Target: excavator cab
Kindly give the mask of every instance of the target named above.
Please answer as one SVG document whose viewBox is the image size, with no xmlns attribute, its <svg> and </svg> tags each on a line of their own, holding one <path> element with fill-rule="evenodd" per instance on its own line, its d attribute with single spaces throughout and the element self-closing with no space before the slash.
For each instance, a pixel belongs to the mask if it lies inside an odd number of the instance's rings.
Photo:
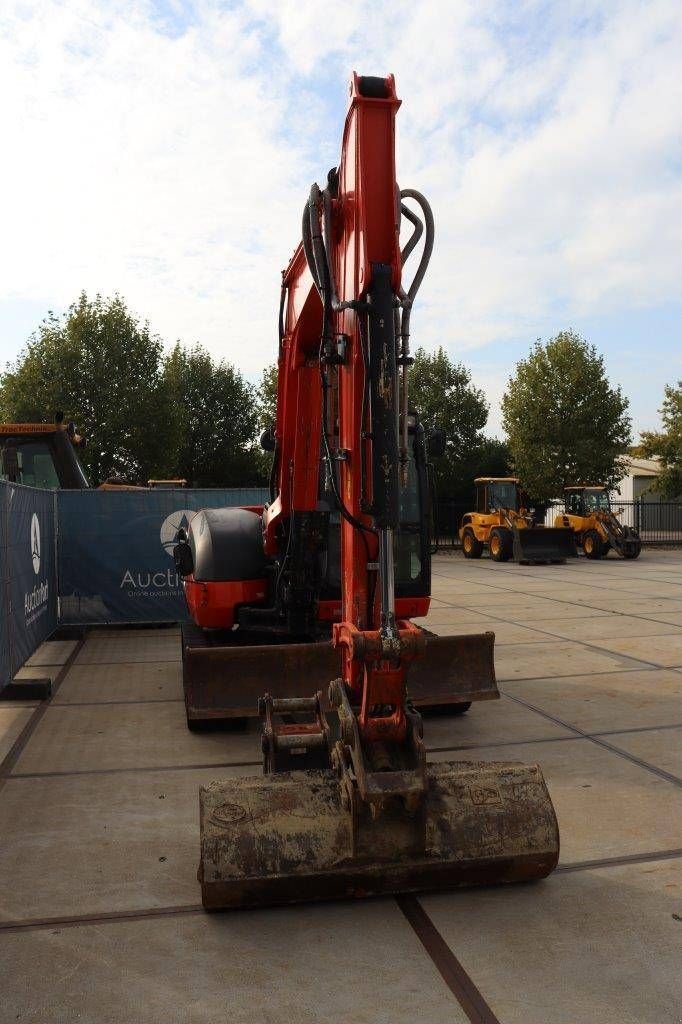
<svg viewBox="0 0 682 1024">
<path fill-rule="evenodd" d="M 54 423 L 12 423 L 0 424 L 0 477 L 14 483 L 48 489 L 86 489 L 89 485 L 75 450 L 84 443 L 72 423 L 64 424 L 62 415 L 58 414 Z"/>
<path fill-rule="evenodd" d="M 564 512 L 555 516 L 555 526 L 560 526 L 571 530 L 577 544 L 589 559 L 605 558 L 611 550 L 624 559 L 636 559 L 641 552 L 641 540 L 637 531 L 619 520 L 622 509 L 612 510 L 609 490 L 605 486 L 585 485 L 574 485 L 564 488 Z"/>
</svg>

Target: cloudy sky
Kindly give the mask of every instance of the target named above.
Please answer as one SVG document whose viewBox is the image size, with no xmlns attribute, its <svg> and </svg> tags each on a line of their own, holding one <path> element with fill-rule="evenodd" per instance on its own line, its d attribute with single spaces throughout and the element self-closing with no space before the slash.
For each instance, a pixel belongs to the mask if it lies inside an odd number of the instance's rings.
<svg viewBox="0 0 682 1024">
<path fill-rule="evenodd" d="M 508 375 L 533 342 L 572 326 L 604 353 L 609 373 L 630 397 L 636 428 L 655 427 L 664 383 L 682 377 L 682 6 L 679 0 L 554 0 L 410 0 L 338 0 L 329 6 L 307 0 L 246 0 L 227 2 L 168 0 L 4 0 L 0 9 L 0 110 L 2 223 L 0 255 L 0 365 L 14 358 L 48 309 L 63 311 L 81 290 L 121 295 L 168 343 L 201 341 L 215 354 L 233 361 L 254 381 L 275 353 L 279 274 L 299 238 L 301 207 L 313 178 L 321 182 L 338 158 L 350 73 L 395 74 L 403 105 L 398 115 L 398 168 L 401 187 L 417 187 L 430 197 L 436 218 L 436 249 L 412 322 L 413 341 L 431 349 L 441 343 L 468 367 L 491 401 L 490 431 L 499 432 L 498 402 Z"/>
</svg>

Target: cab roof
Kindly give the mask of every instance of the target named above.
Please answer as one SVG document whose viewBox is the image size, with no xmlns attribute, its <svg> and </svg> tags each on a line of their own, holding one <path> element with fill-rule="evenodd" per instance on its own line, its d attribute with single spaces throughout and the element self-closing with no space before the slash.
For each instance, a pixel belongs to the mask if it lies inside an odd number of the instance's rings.
<svg viewBox="0 0 682 1024">
<path fill-rule="evenodd" d="M 564 486 L 564 491 L 593 491 L 604 492 L 608 490 L 604 485 L 570 485 L 565 487 Z"/>
<path fill-rule="evenodd" d="M 474 480 L 475 485 L 476 484 L 505 483 L 519 484 L 519 478 L 511 477 L 479 477 Z"/>
<path fill-rule="evenodd" d="M 5 423 L 0 425 L 0 435 L 35 434 L 53 434 L 62 428 L 54 423 Z"/>
</svg>

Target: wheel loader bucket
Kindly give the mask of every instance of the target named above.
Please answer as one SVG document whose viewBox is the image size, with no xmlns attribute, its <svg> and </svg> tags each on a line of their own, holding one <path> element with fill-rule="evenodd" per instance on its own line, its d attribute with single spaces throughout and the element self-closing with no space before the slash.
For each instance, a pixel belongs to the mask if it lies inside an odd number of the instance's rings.
<svg viewBox="0 0 682 1024">
<path fill-rule="evenodd" d="M 449 889 L 461 886 L 522 881 L 546 877 L 558 863 L 559 837 L 554 810 L 539 766 L 514 763 L 443 762 L 427 765 L 427 789 L 419 811 L 408 815 L 402 803 L 384 809 L 375 819 L 363 804 L 353 815 L 336 773 L 330 769 L 288 772 L 256 777 L 234 778 L 208 785 L 200 790 L 201 859 L 198 873 L 204 907 L 210 910 Z"/>
<path fill-rule="evenodd" d="M 570 528 L 556 527 L 534 527 L 530 528 L 513 528 L 513 556 L 515 561 L 519 563 L 529 563 L 564 562 L 568 558 L 577 557 L 577 550 L 574 533 Z"/>
<path fill-rule="evenodd" d="M 183 627 L 183 679 L 188 722 L 253 717 L 258 715 L 258 701 L 263 692 L 264 679 L 274 698 L 290 698 L 301 694 L 312 695 L 320 689 L 326 694 L 328 683 L 339 672 L 339 655 L 330 642 L 273 644 L 208 646 L 200 631 Z M 436 636 L 425 630 L 427 641 L 424 654 L 411 666 L 408 678 L 408 691 L 411 702 L 420 708 L 499 698 L 494 669 L 494 633 Z"/>
</svg>

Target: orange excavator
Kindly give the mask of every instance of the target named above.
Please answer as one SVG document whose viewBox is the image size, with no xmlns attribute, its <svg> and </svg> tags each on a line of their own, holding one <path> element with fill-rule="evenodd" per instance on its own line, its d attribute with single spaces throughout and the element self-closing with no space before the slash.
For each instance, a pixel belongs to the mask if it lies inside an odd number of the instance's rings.
<svg viewBox="0 0 682 1024">
<path fill-rule="evenodd" d="M 427 764 L 422 719 L 411 698 L 415 689 L 437 705 L 466 698 L 466 667 L 456 663 L 467 648 L 460 637 L 435 638 L 411 620 L 427 612 L 430 590 L 425 438 L 408 394 L 410 316 L 433 246 L 432 212 L 423 196 L 396 184 L 394 141 L 397 100 L 394 79 L 353 76 L 339 167 L 330 172 L 325 188 L 313 185 L 303 213 L 302 240 L 284 274 L 280 322 L 277 423 L 264 440 L 274 451 L 271 499 L 264 508 L 206 510 L 195 515 L 174 553 L 194 622 L 206 632 L 222 629 L 222 644 L 205 648 L 203 668 L 232 693 L 260 684 L 264 775 L 217 780 L 200 790 L 200 878 L 204 907 L 211 909 L 446 888 L 473 883 L 510 882 L 547 876 L 558 862 L 558 824 L 539 766 L 516 763 L 444 762 Z M 415 276 L 406 288 L 402 268 L 424 234 L 424 245 Z M 401 218 L 413 225 L 410 239 L 400 248 Z M 477 637 L 478 645 L 491 652 L 490 639 Z"/>
</svg>

